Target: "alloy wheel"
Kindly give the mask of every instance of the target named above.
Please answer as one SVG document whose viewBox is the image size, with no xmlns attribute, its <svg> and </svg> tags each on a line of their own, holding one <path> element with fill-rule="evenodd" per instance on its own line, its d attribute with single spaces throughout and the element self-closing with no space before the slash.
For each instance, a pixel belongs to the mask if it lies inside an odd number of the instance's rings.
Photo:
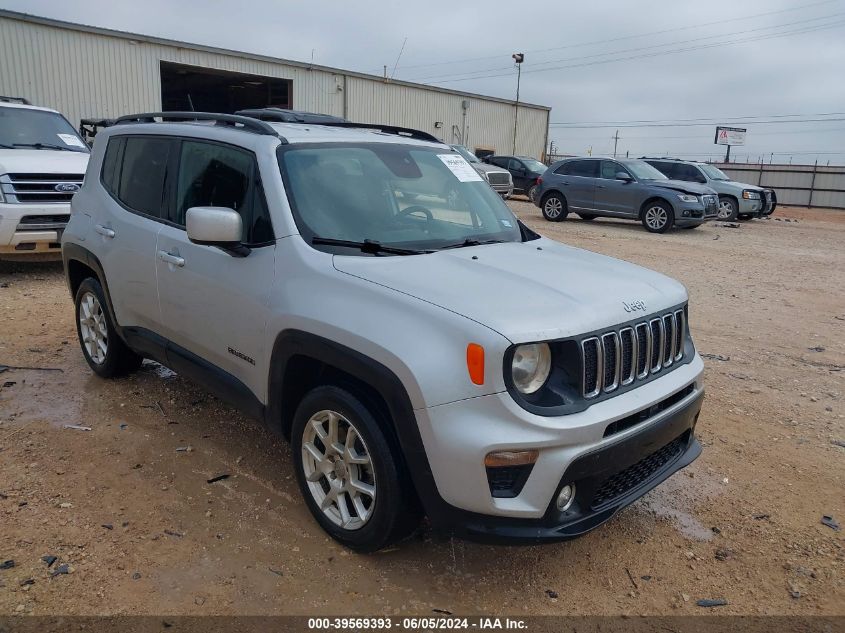
<svg viewBox="0 0 845 633">
<path fill-rule="evenodd" d="M 332 523 L 346 530 L 357 530 L 364 526 L 373 514 L 376 498 L 375 472 L 371 456 L 362 436 L 349 419 L 335 411 L 323 410 L 313 414 L 304 427 L 302 441 L 302 466 L 308 489 L 319 508 Z"/>
<path fill-rule="evenodd" d="M 552 219 L 556 218 L 561 214 L 563 207 L 562 201 L 556 197 L 551 197 L 547 199 L 544 205 L 544 210 L 548 218 Z"/>
<path fill-rule="evenodd" d="M 718 208 L 718 218 L 721 220 L 726 220 L 732 217 L 733 213 L 733 207 L 732 203 L 728 200 L 720 200 Z"/>
<path fill-rule="evenodd" d="M 105 362 L 108 351 L 108 331 L 105 314 L 99 301 L 95 294 L 87 291 L 80 300 L 78 317 L 82 339 L 86 352 L 93 362 L 99 365 Z"/>
<path fill-rule="evenodd" d="M 645 213 L 645 220 L 647 224 L 651 229 L 658 230 L 662 229 L 668 221 L 668 215 L 666 210 L 660 206 L 652 206 L 647 209 Z"/>
</svg>

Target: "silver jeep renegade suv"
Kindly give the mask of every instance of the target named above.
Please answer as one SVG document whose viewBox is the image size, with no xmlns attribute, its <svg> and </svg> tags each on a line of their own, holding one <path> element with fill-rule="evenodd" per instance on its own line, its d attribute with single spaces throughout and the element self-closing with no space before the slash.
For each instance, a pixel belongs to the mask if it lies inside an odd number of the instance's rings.
<svg viewBox="0 0 845 633">
<path fill-rule="evenodd" d="M 702 364 L 690 338 L 686 291 L 681 284 L 655 272 L 542 238 L 518 221 L 501 199 L 461 156 L 426 133 L 394 127 L 328 121 L 284 123 L 237 116 L 190 113 L 127 116 L 100 132 L 63 241 L 63 254 L 83 355 L 96 375 L 109 378 L 138 368 L 143 358 L 153 359 L 196 381 L 290 439 L 300 491 L 317 522 L 335 539 L 360 551 L 373 551 L 411 532 L 425 513 L 436 530 L 479 539 L 529 541 L 565 539 L 593 529 L 701 454 L 694 432 L 703 397 Z M 457 183 L 458 196 L 444 196 L 448 183 Z"/>
</svg>

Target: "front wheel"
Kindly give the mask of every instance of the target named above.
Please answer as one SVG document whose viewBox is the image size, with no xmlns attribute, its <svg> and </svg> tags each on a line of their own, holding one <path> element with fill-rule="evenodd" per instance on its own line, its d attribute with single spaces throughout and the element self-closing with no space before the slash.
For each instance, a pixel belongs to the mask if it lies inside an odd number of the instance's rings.
<svg viewBox="0 0 845 633">
<path fill-rule="evenodd" d="M 293 452 L 298 483 L 311 513 L 324 530 L 337 541 L 357 551 L 374 552 L 407 535 L 417 527 L 420 517 L 415 496 L 400 463 L 396 459 L 374 413 L 360 400 L 346 390 L 333 386 L 321 386 L 308 393 L 297 408 L 292 429 Z"/>
<path fill-rule="evenodd" d="M 737 203 L 730 197 L 723 196 L 719 198 L 718 216 L 719 220 L 726 221 L 736 221 L 738 214 L 738 210 Z"/>
<path fill-rule="evenodd" d="M 658 202 L 649 203 L 643 212 L 642 217 L 642 223 L 647 231 L 655 233 L 663 233 L 670 229 L 674 222 L 674 212 L 666 203 Z"/>
<path fill-rule="evenodd" d="M 559 222 L 565 219 L 568 213 L 568 209 L 566 201 L 560 194 L 552 193 L 547 196 L 543 201 L 542 206 L 542 212 L 545 219 L 552 222 Z"/>
</svg>

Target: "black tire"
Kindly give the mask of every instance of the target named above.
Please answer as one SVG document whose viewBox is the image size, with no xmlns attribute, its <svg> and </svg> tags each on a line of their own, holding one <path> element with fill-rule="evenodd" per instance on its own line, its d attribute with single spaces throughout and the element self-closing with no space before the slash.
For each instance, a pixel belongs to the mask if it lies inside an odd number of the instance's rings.
<svg viewBox="0 0 845 633">
<path fill-rule="evenodd" d="M 101 285 L 97 279 L 89 277 L 82 282 L 77 290 L 74 301 L 75 307 L 75 316 L 78 339 L 85 359 L 92 371 L 100 377 L 107 378 L 122 376 L 137 371 L 144 358 L 131 350 L 120 337 L 110 316 L 105 295 Z M 96 358 L 92 357 L 92 353 L 86 345 L 86 340 L 91 341 L 91 334 L 95 328 L 99 332 L 105 332 L 104 342 L 105 351 L 100 347 L 96 348 L 101 355 Z M 83 327 L 88 328 L 89 336 L 85 339 L 83 335 Z M 85 314 L 93 304 L 97 309 L 92 313 Z"/>
<path fill-rule="evenodd" d="M 594 220 L 597 216 L 586 214 L 580 213 L 578 214 L 581 219 L 585 221 L 590 221 Z"/>
<path fill-rule="evenodd" d="M 418 501 L 403 464 L 394 451 L 379 422 L 379 413 L 347 390 L 328 385 L 315 388 L 306 395 L 298 406 L 292 425 L 292 446 L 296 474 L 302 496 L 315 519 L 326 532 L 341 544 L 360 552 L 374 552 L 404 538 L 418 527 L 421 517 Z M 326 494 L 331 490 L 329 475 L 339 480 L 335 469 L 312 482 L 308 482 L 304 464 L 304 435 L 312 417 L 324 411 L 339 413 L 357 433 L 362 442 L 353 449 L 360 455 L 362 451 L 370 457 L 370 467 L 366 469 L 376 493 L 370 501 L 368 518 L 358 527 L 346 528 L 335 523 L 320 507 L 310 487 L 312 483 Z M 346 492 L 336 507 L 342 502 L 350 513 L 351 496 Z M 351 481 L 351 467 L 340 466 L 343 473 Z M 359 481 L 365 470 L 356 470 Z M 319 442 L 317 437 L 309 443 L 315 447 Z M 320 442 L 324 456 L 329 453 Z"/>
<path fill-rule="evenodd" d="M 733 222 L 737 220 L 738 214 L 738 205 L 735 199 L 729 196 L 720 196 L 719 201 L 718 220 L 729 222 Z M 730 210 L 727 214 L 725 212 L 726 208 Z"/>
<path fill-rule="evenodd" d="M 671 206 L 661 200 L 657 200 L 648 203 L 644 206 L 641 215 L 641 222 L 646 230 L 653 233 L 664 233 L 670 229 L 674 223 L 674 212 Z"/>
<path fill-rule="evenodd" d="M 568 209 L 568 205 L 565 198 L 561 194 L 554 192 L 546 195 L 543 199 L 541 204 L 541 208 L 543 216 L 547 221 L 555 222 L 559 222 L 565 219 L 569 213 Z"/>
<path fill-rule="evenodd" d="M 533 203 L 535 201 L 536 193 L 538 189 L 538 185 L 535 183 L 531 187 L 530 186 L 526 192 L 527 198 L 528 196 L 529 201 Z"/>
</svg>

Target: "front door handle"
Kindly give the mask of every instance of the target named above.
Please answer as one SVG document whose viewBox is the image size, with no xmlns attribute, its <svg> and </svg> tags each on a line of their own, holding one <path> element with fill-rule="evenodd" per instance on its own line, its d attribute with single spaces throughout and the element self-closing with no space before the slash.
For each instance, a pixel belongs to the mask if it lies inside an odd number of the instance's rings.
<svg viewBox="0 0 845 633">
<path fill-rule="evenodd" d="M 175 255 L 163 250 L 159 250 L 158 255 L 159 259 L 167 263 L 174 265 L 178 267 L 183 267 L 185 264 L 185 259 L 177 255 Z"/>
<path fill-rule="evenodd" d="M 115 231 L 103 225 L 97 224 L 95 227 L 95 231 L 99 234 L 107 238 L 111 239 L 115 237 Z"/>
</svg>

